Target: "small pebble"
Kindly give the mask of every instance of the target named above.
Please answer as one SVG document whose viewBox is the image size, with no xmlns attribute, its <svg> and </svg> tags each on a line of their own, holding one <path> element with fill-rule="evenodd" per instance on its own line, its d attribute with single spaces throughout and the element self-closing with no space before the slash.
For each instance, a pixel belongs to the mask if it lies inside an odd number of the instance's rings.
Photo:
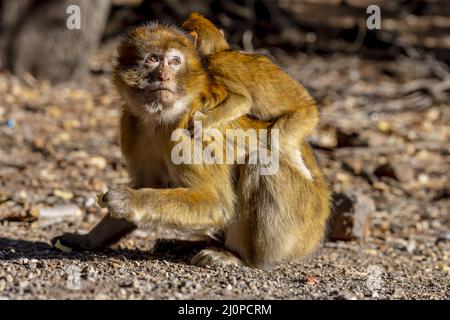
<svg viewBox="0 0 450 320">
<path fill-rule="evenodd" d="M 6 282 L 11 283 L 12 283 L 14 279 L 13 279 L 12 275 L 8 274 L 6 277 Z"/>
<path fill-rule="evenodd" d="M 445 232 L 447 233 L 443 233 L 438 236 L 437 241 L 437 242 L 450 241 L 450 232 Z"/>
<path fill-rule="evenodd" d="M 15 127 L 16 121 L 13 119 L 8 119 L 6 122 L 6 126 L 11 129 Z"/>
</svg>

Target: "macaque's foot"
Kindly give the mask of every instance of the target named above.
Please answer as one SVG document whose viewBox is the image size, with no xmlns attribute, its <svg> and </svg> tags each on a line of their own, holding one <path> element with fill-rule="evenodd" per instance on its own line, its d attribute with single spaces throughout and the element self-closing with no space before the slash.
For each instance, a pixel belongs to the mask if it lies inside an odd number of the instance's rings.
<svg viewBox="0 0 450 320">
<path fill-rule="evenodd" d="M 71 233 L 66 233 L 56 237 L 51 240 L 52 245 L 60 250 L 65 252 L 69 252 L 72 250 L 79 251 L 88 250 L 92 250 L 96 248 L 96 247 L 90 240 L 87 235 L 82 235 Z"/>
<path fill-rule="evenodd" d="M 132 207 L 133 189 L 123 186 L 119 186 L 113 188 L 103 195 L 102 202 L 108 209 L 110 214 L 112 218 L 119 219 L 124 219 L 134 223 L 134 213 Z"/>
<path fill-rule="evenodd" d="M 245 265 L 236 255 L 231 252 L 224 249 L 216 248 L 209 248 L 203 250 L 193 257 L 190 264 L 203 267 L 208 266 L 234 266 Z"/>
<path fill-rule="evenodd" d="M 158 239 L 152 249 L 152 254 L 161 254 L 169 252 L 179 255 L 183 255 L 188 254 L 193 252 L 197 252 L 212 244 L 212 240 L 188 240 L 166 239 Z"/>
</svg>

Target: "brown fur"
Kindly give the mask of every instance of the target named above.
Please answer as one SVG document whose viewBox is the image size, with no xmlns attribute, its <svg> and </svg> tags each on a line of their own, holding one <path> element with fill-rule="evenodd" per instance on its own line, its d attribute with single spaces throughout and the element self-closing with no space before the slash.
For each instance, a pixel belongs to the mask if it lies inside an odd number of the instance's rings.
<svg viewBox="0 0 450 320">
<path fill-rule="evenodd" d="M 279 130 L 281 151 L 285 154 L 292 156 L 299 143 L 314 130 L 318 122 L 318 112 L 316 104 L 304 87 L 265 56 L 257 54 L 250 54 L 228 49 L 228 44 L 219 29 L 207 19 L 198 13 L 192 13 L 183 24 L 182 28 L 196 37 L 196 45 L 200 54 L 204 58 L 206 68 L 217 84 L 224 86 L 228 94 L 223 103 L 212 109 L 208 109 L 209 104 L 201 110 L 207 114 L 197 119 L 203 121 L 203 127 L 213 127 L 247 114 L 262 120 L 272 121 L 277 120 L 273 127 Z M 302 160 L 293 158 L 293 163 Z"/>
<path fill-rule="evenodd" d="M 215 53 L 224 51 L 229 49 L 229 46 L 222 32 L 210 21 L 201 15 L 197 13 L 193 13 L 182 23 L 182 29 L 186 31 L 194 38 L 196 46 L 199 52 L 202 57 Z"/>
</svg>

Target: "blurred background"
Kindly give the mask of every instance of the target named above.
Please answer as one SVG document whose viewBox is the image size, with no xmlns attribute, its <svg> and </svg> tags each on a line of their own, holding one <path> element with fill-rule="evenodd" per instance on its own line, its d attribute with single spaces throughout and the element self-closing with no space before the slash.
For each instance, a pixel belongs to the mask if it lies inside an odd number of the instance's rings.
<svg viewBox="0 0 450 320">
<path fill-rule="evenodd" d="M 393 298 L 449 298 L 450 246 L 450 108 L 450 5 L 448 0 L 259 0 L 0 0 L 0 295 L 10 298 L 95 297 L 100 294 L 107 298 L 180 297 L 315 298 L 319 297 L 352 298 L 374 297 Z M 201 287 L 184 284 L 186 272 L 177 266 L 190 260 L 188 256 L 177 260 L 166 255 L 167 265 L 147 258 L 157 234 L 140 231 L 123 241 L 112 251 L 102 253 L 99 261 L 74 253 L 68 257 L 53 251 L 47 242 L 62 232 L 87 232 L 106 212 L 96 205 L 96 194 L 128 179 L 118 143 L 117 128 L 121 101 L 110 82 L 111 61 L 121 35 L 134 26 L 153 20 L 179 25 L 194 10 L 204 14 L 222 29 L 234 48 L 267 54 L 304 85 L 317 100 L 321 115 L 320 124 L 310 141 L 333 191 L 333 214 L 326 244 L 319 254 L 306 264 L 281 266 L 278 273 L 245 272 L 245 284 L 233 284 L 229 292 L 217 285 L 217 274 L 205 279 L 203 270 L 197 280 Z M 57 271 L 71 264 L 79 268 L 102 268 L 102 282 L 88 271 L 83 290 L 68 292 L 64 286 L 64 275 Z M 69 30 L 66 25 L 68 6 L 74 4 L 81 7 L 81 30 Z M 118 276 L 117 263 L 145 279 L 131 284 L 115 283 Z M 381 29 L 369 30 L 366 23 L 370 15 L 366 11 L 369 5 L 378 5 L 381 11 Z M 376 289 L 366 284 L 367 270 L 376 270 L 383 281 Z M 35 265 L 48 266 L 30 281 Z M 174 276 L 160 279 L 164 271 Z M 190 270 L 189 278 L 195 277 L 195 270 Z M 128 260 L 144 260 L 136 265 Z M 143 275 L 139 272 L 144 266 L 148 271 Z"/>
<path fill-rule="evenodd" d="M 112 0 L 78 1 L 26 0 L 14 1 L 2 0 L 0 15 L 1 30 L 0 57 L 2 66 L 19 74 L 27 72 L 38 78 L 47 78 L 55 82 L 74 79 L 85 72 L 87 60 L 93 49 L 115 38 L 133 26 L 152 20 L 178 24 L 192 12 L 196 11 L 205 15 L 226 32 L 229 42 L 248 51 L 263 48 L 277 52 L 284 51 L 328 54 L 339 52 L 386 59 L 402 54 L 418 57 L 425 51 L 431 52 L 438 59 L 448 63 L 450 46 L 450 6 L 446 0 L 405 0 L 401 1 L 339 0 L 175 0 L 152 1 L 148 0 Z M 82 29 L 78 32 L 69 32 L 66 27 L 66 7 L 78 3 L 82 12 Z M 382 26 L 381 30 L 368 30 L 366 23 L 368 16 L 365 9 L 374 4 L 381 8 Z"/>
</svg>

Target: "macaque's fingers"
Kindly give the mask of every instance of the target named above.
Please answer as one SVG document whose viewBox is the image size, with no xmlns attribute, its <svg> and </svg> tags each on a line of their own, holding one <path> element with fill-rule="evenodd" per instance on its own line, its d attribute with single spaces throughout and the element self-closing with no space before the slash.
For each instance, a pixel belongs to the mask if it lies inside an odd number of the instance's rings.
<svg viewBox="0 0 450 320">
<path fill-rule="evenodd" d="M 193 121 L 189 121 L 187 128 L 187 129 L 189 132 L 190 137 L 193 138 L 194 136 L 194 123 Z"/>
<path fill-rule="evenodd" d="M 136 191 L 128 187 L 124 186 L 116 186 L 108 191 L 102 198 L 102 202 L 107 207 L 112 218 L 119 219 L 123 219 L 132 222 L 135 220 L 133 207 L 134 197 Z"/>
</svg>

